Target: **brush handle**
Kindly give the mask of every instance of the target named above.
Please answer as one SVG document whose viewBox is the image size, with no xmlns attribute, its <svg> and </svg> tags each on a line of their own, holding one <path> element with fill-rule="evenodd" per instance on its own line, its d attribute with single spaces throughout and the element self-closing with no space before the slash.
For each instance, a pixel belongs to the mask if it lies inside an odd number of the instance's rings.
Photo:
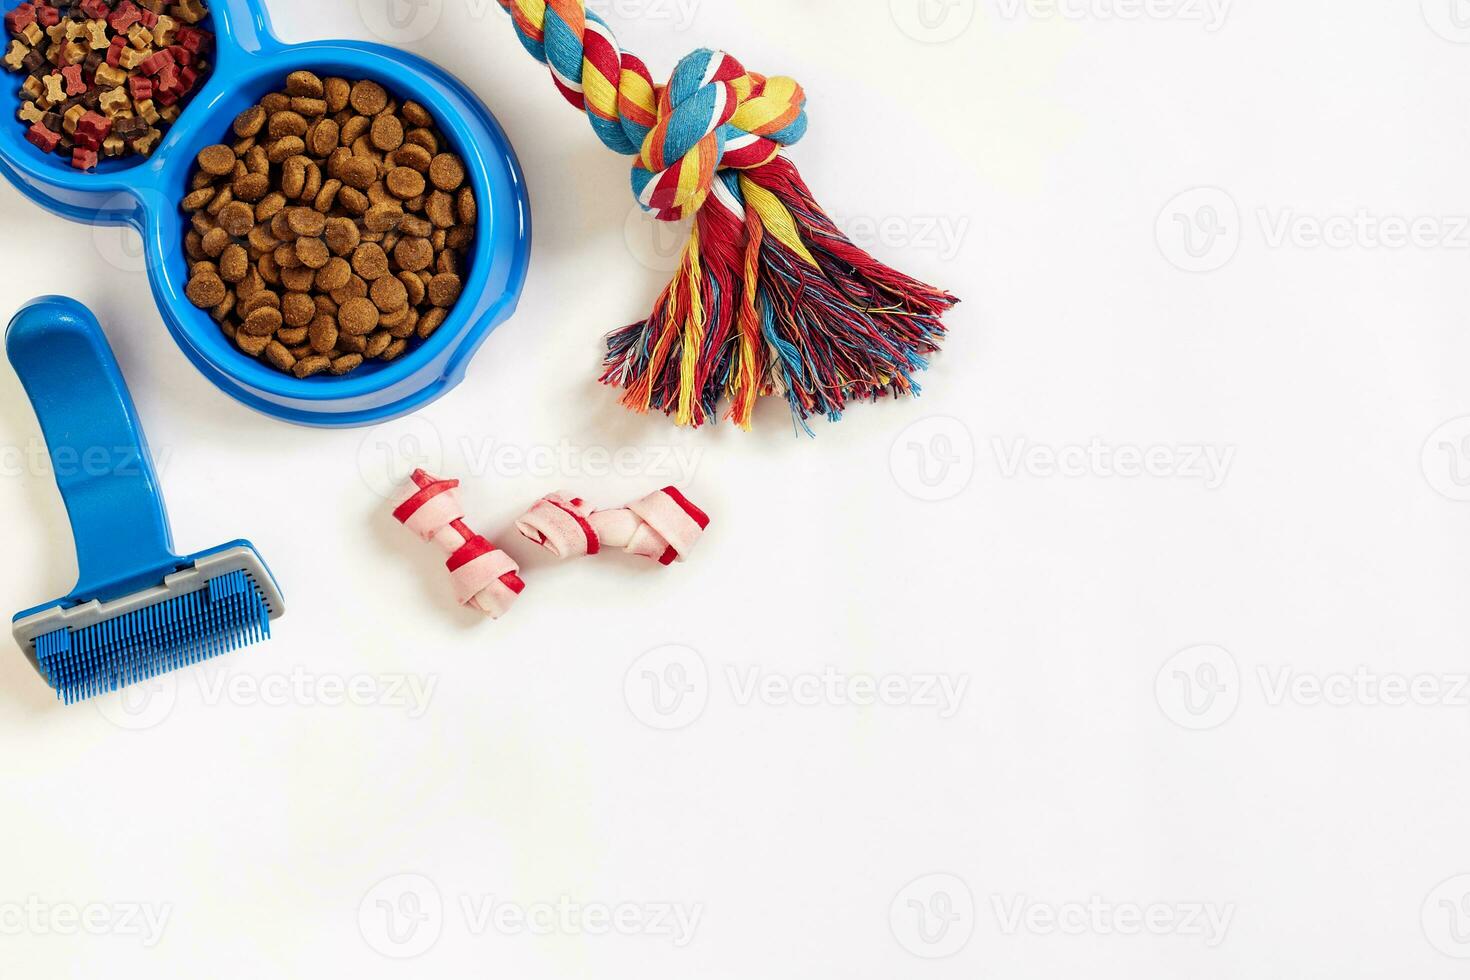
<svg viewBox="0 0 1470 980">
<path fill-rule="evenodd" d="M 29 302 L 13 319 L 5 335 L 7 353 L 31 401 L 45 437 L 54 474 L 73 528 L 79 575 L 75 600 L 109 600 L 158 582 L 157 571 L 178 564 L 158 482 L 138 416 L 119 366 L 95 316 L 82 303 L 51 295 Z"/>
</svg>

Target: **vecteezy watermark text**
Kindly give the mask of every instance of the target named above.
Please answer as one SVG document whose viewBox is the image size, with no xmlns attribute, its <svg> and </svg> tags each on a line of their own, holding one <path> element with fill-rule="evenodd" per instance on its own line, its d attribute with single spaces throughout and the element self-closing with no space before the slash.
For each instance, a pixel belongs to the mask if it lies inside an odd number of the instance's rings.
<svg viewBox="0 0 1470 980">
<path fill-rule="evenodd" d="M 21 901 L 0 902 L 0 936 L 118 936 L 138 939 L 143 947 L 150 949 L 159 943 L 174 910 L 171 903 L 114 902 L 52 902 L 33 895 Z"/>
<path fill-rule="evenodd" d="M 1215 33 L 1223 28 L 1229 15 L 1233 0 L 995 0 L 1001 17 L 1010 20 L 1025 18 L 1032 20 L 1103 21 L 1131 22 L 1140 21 L 1168 21 L 1200 24 L 1206 32 Z"/>
<path fill-rule="evenodd" d="M 1168 936 L 1202 940 L 1206 948 L 1216 948 L 1224 942 L 1236 912 L 1236 905 L 1193 902 L 1120 902 L 1092 896 L 1083 901 L 1055 902 L 1038 901 L 1023 895 L 1011 897 L 992 895 L 991 905 L 1001 932 L 1009 937 L 1023 933 L 1037 936 Z"/>
<path fill-rule="evenodd" d="M 1056 446 L 1034 443 L 1024 438 L 1004 439 L 997 437 L 990 442 L 1002 476 L 1009 479 L 1025 475 L 1033 478 L 1172 479 L 1198 482 L 1207 490 L 1217 490 L 1226 481 L 1236 456 L 1236 447 L 1198 444 L 1141 446 L 1128 444 L 1111 445 L 1096 437 L 1088 443 Z"/>
</svg>

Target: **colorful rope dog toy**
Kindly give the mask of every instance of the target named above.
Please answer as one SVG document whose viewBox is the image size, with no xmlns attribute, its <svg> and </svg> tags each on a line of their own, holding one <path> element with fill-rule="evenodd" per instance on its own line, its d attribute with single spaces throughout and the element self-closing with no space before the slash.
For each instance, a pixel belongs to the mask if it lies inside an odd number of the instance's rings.
<svg viewBox="0 0 1470 980">
<path fill-rule="evenodd" d="M 508 612 L 524 588 L 516 562 L 464 523 L 464 512 L 458 498 L 458 480 L 441 480 L 418 469 L 400 490 L 394 500 L 393 517 L 425 541 L 437 543 L 450 557 L 446 562 L 459 604 L 476 608 L 496 620 Z"/>
<path fill-rule="evenodd" d="M 604 546 L 623 550 L 667 565 L 685 560 L 710 522 L 708 516 L 675 488 L 668 487 L 620 510 L 593 511 L 583 499 L 556 494 L 543 498 L 516 522 L 516 528 L 526 539 L 543 547 L 560 560 L 599 554 Z"/>
<path fill-rule="evenodd" d="M 611 150 L 635 157 L 632 186 L 641 205 L 662 221 L 695 216 L 692 236 L 674 278 L 647 319 L 610 335 L 603 383 L 624 387 L 623 404 L 641 413 L 658 408 L 681 425 L 698 426 L 717 417 L 720 401 L 729 399 L 728 417 L 747 430 L 759 395 L 783 394 L 802 425 L 814 414 L 837 420 L 849 402 L 918 393 L 913 373 L 924 368 L 946 330 L 940 320 L 958 299 L 885 266 L 852 243 L 819 207 L 794 165 L 781 154 L 806 133 L 805 93 L 794 79 L 756 75 L 726 53 L 701 49 L 681 60 L 667 85 L 657 86 L 643 61 L 621 50 L 609 26 L 580 0 L 502 0 L 527 51 L 549 67 L 555 86 L 572 105 L 585 111 L 596 134 Z"/>
</svg>

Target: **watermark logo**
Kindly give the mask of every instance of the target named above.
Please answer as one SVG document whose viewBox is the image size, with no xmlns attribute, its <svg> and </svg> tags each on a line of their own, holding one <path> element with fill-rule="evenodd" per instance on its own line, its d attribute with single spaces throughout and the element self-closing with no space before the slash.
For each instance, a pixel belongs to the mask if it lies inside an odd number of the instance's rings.
<svg viewBox="0 0 1470 980">
<path fill-rule="evenodd" d="M 1015 20 L 1023 17 L 1033 20 L 1102 21 L 1132 22 L 1141 21 L 1167 21 L 1200 24 L 1207 33 L 1216 33 L 1224 27 L 1230 11 L 1232 0 L 997 0 L 1000 14 L 1004 19 Z"/>
<path fill-rule="evenodd" d="M 1211 492 L 1224 485 L 1236 457 L 1236 447 L 1198 444 L 1140 446 L 1131 444 L 1113 445 L 1095 437 L 1087 445 L 1075 444 L 1057 446 L 1035 443 L 1021 437 L 1011 441 L 993 437 L 991 444 L 1003 478 L 1014 479 L 1023 476 L 1040 479 L 1059 477 L 1069 479 L 1159 479 L 1197 482 Z"/>
<path fill-rule="evenodd" d="M 846 215 L 832 214 L 831 220 L 853 243 L 870 252 L 882 250 L 910 253 L 921 252 L 932 254 L 946 264 L 958 258 L 971 229 L 971 216 L 935 215 Z"/>
<path fill-rule="evenodd" d="M 358 0 L 359 15 L 366 29 L 377 38 L 391 45 L 411 44 L 424 40 L 438 27 L 444 13 L 444 0 Z"/>
<path fill-rule="evenodd" d="M 33 895 L 22 901 L 8 902 L 0 901 L 0 936 L 52 936 L 71 937 L 80 935 L 115 936 L 138 940 L 144 949 L 152 949 L 160 942 L 174 909 L 170 903 L 106 902 L 50 902 Z"/>
<path fill-rule="evenodd" d="M 1455 959 L 1470 959 L 1470 873 L 1447 879 L 1429 893 L 1422 907 L 1421 922 L 1426 939 L 1438 952 Z"/>
<path fill-rule="evenodd" d="M 975 18 L 978 0 L 889 0 L 890 15 L 900 31 L 915 41 L 927 44 L 942 44 L 955 40 L 969 30 Z"/>
<path fill-rule="evenodd" d="M 638 263 L 653 272 L 672 275 L 680 267 L 684 253 L 691 240 L 690 221 L 659 221 L 640 206 L 635 204 L 630 210 L 625 221 L 624 238 L 628 251 Z"/>
<path fill-rule="evenodd" d="M 1470 415 L 1447 422 L 1432 433 L 1424 445 L 1421 456 L 1422 471 L 1431 488 L 1447 499 L 1457 502 L 1470 502 Z"/>
<path fill-rule="evenodd" d="M 1241 695 L 1241 678 L 1238 664 L 1230 652 L 1218 646 L 1202 645 L 1180 651 L 1166 662 L 1156 676 L 1155 689 L 1156 700 L 1166 717 L 1181 727 L 1194 732 L 1218 728 L 1231 719 L 1238 707 Z"/>
<path fill-rule="evenodd" d="M 385 879 L 373 887 L 363 898 L 359 905 L 358 922 L 361 935 L 370 947 L 383 956 L 394 959 L 408 959 L 423 955 L 437 943 L 443 931 L 444 911 L 442 898 L 436 885 L 428 878 L 419 874 L 398 874 Z"/>
<path fill-rule="evenodd" d="M 667 645 L 649 651 L 637 658 L 626 672 L 624 682 L 624 699 L 631 713 L 641 722 L 651 728 L 662 731 L 673 731 L 686 728 L 700 718 L 708 703 L 710 689 L 709 672 L 703 657 L 694 649 L 681 645 Z"/>
<path fill-rule="evenodd" d="M 976 925 L 976 914 L 973 894 L 965 881 L 951 874 L 929 874 L 916 879 L 901 889 L 891 902 L 889 913 L 890 930 L 895 939 L 904 950 L 919 958 L 933 960 L 949 958 L 963 951 L 973 936 Z"/>
<path fill-rule="evenodd" d="M 196 686 L 196 701 L 209 709 L 224 706 L 239 708 L 376 708 L 399 712 L 414 721 L 426 715 L 438 684 L 438 675 L 396 674 L 355 674 L 315 673 L 298 664 L 288 671 L 257 674 L 237 671 L 218 660 L 181 674 L 177 672 L 161 675 L 93 700 L 97 710 L 108 720 L 124 730 L 140 731 L 157 727 L 169 718 L 177 702 L 183 676 Z"/>
<path fill-rule="evenodd" d="M 1024 933 L 1036 936 L 1167 936 L 1201 940 L 1207 948 L 1216 948 L 1224 943 L 1236 913 L 1236 905 L 1192 902 L 1114 902 L 1095 895 L 1086 900 L 1055 903 L 1034 900 L 1024 895 L 1009 898 L 994 894 L 990 902 L 1002 935 L 1013 936 Z"/>
<path fill-rule="evenodd" d="M 1434 32 L 1446 40 L 1459 44 L 1470 44 L 1470 0 L 1421 0 L 1421 8 L 1425 21 Z"/>
<path fill-rule="evenodd" d="M 1408 249 L 1470 251 L 1470 216 L 1450 214 L 1404 214 L 1380 213 L 1366 207 L 1325 214 L 1304 213 L 1292 207 L 1257 207 L 1246 221 L 1233 198 L 1219 188 L 1198 188 L 1177 196 L 1164 207 L 1157 220 L 1156 233 L 1161 252 L 1170 263 L 1187 272 L 1206 273 L 1220 270 L 1236 256 L 1250 227 L 1266 249 L 1394 252 Z"/>
<path fill-rule="evenodd" d="M 933 503 L 953 499 L 965 491 L 973 479 L 976 462 L 975 441 L 969 428 L 959 419 L 952 417 L 933 417 L 918 421 L 907 427 L 893 443 L 890 453 L 890 469 L 897 485 L 905 492 L 919 500 Z"/>
<path fill-rule="evenodd" d="M 460 904 L 467 931 L 476 937 L 490 933 L 506 937 L 533 936 L 643 936 L 666 940 L 676 949 L 685 949 L 693 943 L 704 914 L 704 905 L 669 902 L 586 902 L 564 895 L 549 901 L 524 902 L 504 901 L 489 895 L 461 897 Z"/>
<path fill-rule="evenodd" d="M 445 456 L 442 434 L 437 426 L 424 415 L 420 414 L 379 425 L 365 434 L 358 448 L 357 463 L 360 476 L 373 493 L 388 500 L 416 469 L 423 469 L 436 474 L 442 472 Z"/>
<path fill-rule="evenodd" d="M 729 666 L 725 671 L 735 705 L 745 708 L 759 703 L 768 707 L 900 708 L 905 707 L 933 710 L 941 720 L 949 720 L 960 712 L 969 688 L 970 676 L 926 673 L 876 675 L 846 672 L 830 666 L 819 672 L 789 674 L 765 670 L 755 666 L 744 668 Z"/>
<path fill-rule="evenodd" d="M 1184 271 L 1194 273 L 1212 272 L 1222 268 L 1234 258 L 1240 246 L 1242 235 L 1242 226 L 1239 208 L 1232 196 L 1217 187 L 1199 187 L 1179 194 L 1165 205 L 1156 222 L 1156 240 L 1161 253 L 1171 264 Z"/>
<path fill-rule="evenodd" d="M 176 705 L 178 693 L 178 675 L 171 673 L 154 677 L 93 699 L 94 708 L 108 721 L 120 728 L 129 731 L 144 731 L 158 726 L 168 719 Z"/>
</svg>

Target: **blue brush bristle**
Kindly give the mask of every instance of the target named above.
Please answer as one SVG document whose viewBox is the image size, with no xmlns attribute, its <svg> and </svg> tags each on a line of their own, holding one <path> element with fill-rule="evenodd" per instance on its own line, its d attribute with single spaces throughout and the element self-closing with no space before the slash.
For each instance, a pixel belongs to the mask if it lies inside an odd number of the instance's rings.
<svg viewBox="0 0 1470 980">
<path fill-rule="evenodd" d="M 80 630 L 61 629 L 35 639 L 35 652 L 42 675 L 68 705 L 269 638 L 270 630 L 269 606 L 251 576 L 243 571 L 233 571 L 209 580 L 206 587 Z"/>
</svg>

